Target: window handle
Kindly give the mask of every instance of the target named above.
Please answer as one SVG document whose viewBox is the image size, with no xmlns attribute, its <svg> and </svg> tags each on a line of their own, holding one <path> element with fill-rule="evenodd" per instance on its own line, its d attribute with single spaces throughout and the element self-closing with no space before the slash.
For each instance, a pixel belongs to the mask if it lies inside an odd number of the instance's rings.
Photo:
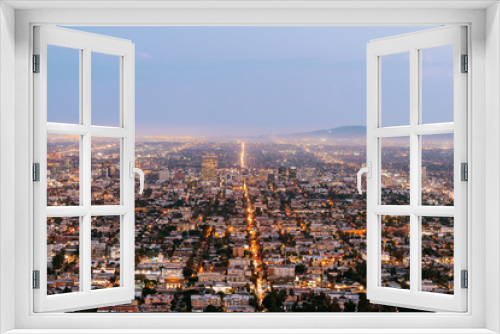
<svg viewBox="0 0 500 334">
<path fill-rule="evenodd" d="M 130 178 L 134 179 L 136 173 L 139 174 L 140 180 L 140 187 L 139 194 L 142 194 L 144 189 L 144 172 L 139 168 L 133 167 L 135 166 L 134 161 L 131 161 L 129 165 L 130 177 Z"/>
<path fill-rule="evenodd" d="M 366 173 L 367 174 L 367 178 L 371 178 L 371 162 L 367 162 L 367 166 L 360 169 L 357 173 L 357 189 L 360 195 L 361 193 L 362 195 L 362 188 L 361 190 L 362 182 L 362 174 Z"/>
</svg>

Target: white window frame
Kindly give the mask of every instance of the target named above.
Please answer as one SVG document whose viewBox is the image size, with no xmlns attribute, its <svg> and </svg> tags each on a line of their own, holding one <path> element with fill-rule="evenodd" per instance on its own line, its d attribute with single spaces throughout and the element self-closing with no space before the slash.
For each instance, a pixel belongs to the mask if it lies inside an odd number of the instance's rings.
<svg viewBox="0 0 500 334">
<path fill-rule="evenodd" d="M 372 303 L 408 307 L 425 310 L 442 310 L 464 312 L 467 308 L 466 299 L 468 290 L 461 288 L 461 270 L 467 270 L 467 204 L 467 182 L 461 180 L 461 163 L 467 163 L 467 73 L 462 73 L 461 56 L 467 54 L 466 28 L 462 26 L 449 26 L 374 40 L 367 45 L 367 162 L 371 169 L 367 181 L 367 297 Z M 425 217 L 452 217 L 454 221 L 454 293 L 450 295 L 421 291 L 422 274 L 421 269 L 422 260 L 421 255 L 422 246 L 421 219 Z M 421 50 L 430 49 L 445 45 L 453 45 L 453 89 L 454 115 L 453 122 L 428 124 L 422 124 L 422 79 Z M 421 158 L 422 148 L 421 135 L 454 134 L 454 206 L 436 206 L 422 205 L 421 194 Z M 409 235 L 410 257 L 410 289 L 398 289 L 381 286 L 381 218 L 384 215 L 408 216 L 410 227 Z M 383 115 L 381 93 L 384 88 L 381 80 L 383 73 L 382 60 L 384 56 L 403 53 L 407 52 L 409 56 L 409 125 L 383 127 Z M 410 177 L 409 205 L 383 205 L 381 200 L 382 148 L 382 141 L 392 137 L 401 137 L 408 138 Z"/>
<path fill-rule="evenodd" d="M 60 310 L 74 310 L 127 303 L 134 299 L 135 285 L 134 253 L 135 249 L 135 205 L 134 180 L 131 176 L 131 170 L 135 164 L 135 76 L 135 46 L 131 41 L 57 27 L 38 26 L 34 28 L 34 51 L 39 57 L 39 73 L 33 76 L 34 90 L 34 162 L 39 164 L 39 181 L 33 184 L 34 202 L 34 269 L 39 271 L 39 289 L 34 290 L 34 312 L 48 312 Z M 47 45 L 52 45 L 78 50 L 80 62 L 79 80 L 80 94 L 79 124 L 70 124 L 47 122 Z M 47 295 L 47 217 L 79 217 L 79 291 L 65 294 Z M 79 206 L 47 206 L 47 134 L 77 135 L 79 139 L 79 165 Z M 120 227 L 120 286 L 109 289 L 102 289 L 91 291 L 92 274 L 91 269 L 91 240 L 92 218 L 101 216 L 118 216 Z M 94 52 L 116 56 L 119 63 L 119 127 L 98 126 L 92 125 L 91 98 L 91 57 Z M 120 142 L 120 203 L 113 205 L 91 205 L 91 175 L 92 137 L 117 138 Z"/>
<path fill-rule="evenodd" d="M 499 332 L 500 292 L 499 230 L 500 206 L 500 176 L 498 170 L 500 162 L 499 110 L 500 70 L 500 15 L 497 2 L 451 1 L 436 1 L 430 2 L 406 1 L 397 3 L 398 9 L 391 9 L 396 3 L 383 1 L 359 2 L 282 2 L 270 1 L 265 3 L 237 2 L 231 5 L 218 2 L 180 4 L 175 2 L 94 2 L 25 2 L 9 1 L 0 4 L 0 68 L 2 72 L 0 79 L 0 183 L 0 214 L 1 219 L 0 232 L 1 298 L 0 311 L 2 331 L 15 329 L 15 333 L 36 333 L 38 329 L 58 329 L 63 333 L 76 332 L 70 329 L 91 329 L 96 333 L 113 329 L 123 332 L 131 328 L 155 328 L 170 332 L 180 332 L 182 328 L 190 328 L 194 332 L 236 332 L 240 329 L 257 329 L 261 332 L 337 332 L 349 328 L 351 333 L 412 332 L 409 328 L 419 328 L 421 332 L 443 333 L 450 332 L 483 333 Z M 32 27 L 36 24 L 81 25 L 354 25 L 421 25 L 466 24 L 469 29 L 469 55 L 470 59 L 468 131 L 472 134 L 468 142 L 470 156 L 469 207 L 469 270 L 468 309 L 467 313 L 332 314 L 119 314 L 33 314 L 31 282 L 32 213 L 31 206 L 32 184 L 30 180 L 32 148 L 32 84 L 31 65 Z M 9 127 L 15 128 L 15 146 L 11 145 L 13 132 Z M 144 10 L 116 8 L 120 6 L 139 8 Z M 488 249 L 488 267 L 485 262 L 486 249 Z M 8 206 L 13 204 L 16 208 L 13 213 Z M 9 174 L 15 170 L 15 179 Z M 14 188 L 15 198 L 10 200 Z M 20 8 L 15 11 L 9 5 Z"/>
</svg>

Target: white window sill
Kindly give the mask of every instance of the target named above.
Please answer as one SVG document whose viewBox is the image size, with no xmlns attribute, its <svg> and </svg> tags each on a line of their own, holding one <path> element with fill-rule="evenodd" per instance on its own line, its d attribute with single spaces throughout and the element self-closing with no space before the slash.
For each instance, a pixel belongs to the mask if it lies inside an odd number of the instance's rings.
<svg viewBox="0 0 500 334">
<path fill-rule="evenodd" d="M 395 334 L 453 334 L 479 334 L 496 333 L 486 329 L 334 329 L 313 329 L 309 330 L 299 329 L 295 330 L 287 329 L 212 329 L 144 329 L 145 330 L 133 329 L 126 330 L 114 329 L 101 330 L 95 329 L 59 329 L 55 330 L 45 329 L 19 329 L 6 332 L 5 334 L 234 334 L 326 334 Z"/>
</svg>

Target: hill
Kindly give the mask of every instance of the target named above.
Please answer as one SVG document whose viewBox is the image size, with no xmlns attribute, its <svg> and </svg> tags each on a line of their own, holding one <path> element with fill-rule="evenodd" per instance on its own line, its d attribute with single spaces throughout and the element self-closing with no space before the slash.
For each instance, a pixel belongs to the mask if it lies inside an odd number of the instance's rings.
<svg viewBox="0 0 500 334">
<path fill-rule="evenodd" d="M 305 132 L 285 134 L 281 134 L 272 136 L 276 138 L 291 139 L 346 139 L 362 138 L 366 137 L 366 126 L 342 126 L 329 129 L 309 132 Z"/>
</svg>

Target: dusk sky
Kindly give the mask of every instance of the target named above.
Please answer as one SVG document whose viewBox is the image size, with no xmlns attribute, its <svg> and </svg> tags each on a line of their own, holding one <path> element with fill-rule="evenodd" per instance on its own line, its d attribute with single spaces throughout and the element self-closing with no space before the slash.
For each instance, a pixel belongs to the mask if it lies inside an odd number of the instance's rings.
<svg viewBox="0 0 500 334">
<path fill-rule="evenodd" d="M 345 125 L 366 125 L 366 45 L 371 40 L 426 29 L 430 27 L 79 27 L 75 29 L 132 40 L 136 48 L 136 131 L 138 135 L 196 136 L 272 134 L 320 130 Z M 48 121 L 73 122 L 78 109 L 78 57 L 74 50 L 62 50 L 49 48 L 49 88 Z M 423 93 L 424 122 L 452 121 L 452 97 L 453 90 L 450 61 L 441 61 L 438 57 L 451 56 L 452 47 L 442 47 L 440 52 L 427 51 L 423 61 L 428 61 L 428 69 L 424 65 Z M 118 99 L 118 61 L 112 56 L 93 57 L 92 68 L 93 83 L 92 96 L 93 123 L 97 125 L 117 125 Z M 383 109 L 383 125 L 406 125 L 409 118 L 406 112 L 400 111 L 408 106 L 408 60 L 403 54 L 393 61 L 383 83 L 388 106 Z"/>
</svg>

